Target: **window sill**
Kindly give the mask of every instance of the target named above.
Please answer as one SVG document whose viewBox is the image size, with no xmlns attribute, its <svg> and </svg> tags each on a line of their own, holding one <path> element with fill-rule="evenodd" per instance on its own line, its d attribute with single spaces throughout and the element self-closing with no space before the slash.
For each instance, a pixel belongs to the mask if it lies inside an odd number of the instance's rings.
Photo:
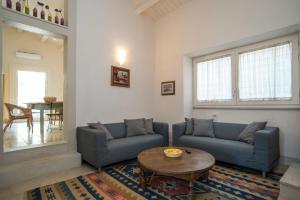
<svg viewBox="0 0 300 200">
<path fill-rule="evenodd" d="M 246 106 L 242 106 L 224 105 L 225 106 L 217 105 L 199 105 L 195 105 L 194 104 L 193 109 L 224 109 L 241 110 L 300 110 L 300 105 L 263 105 L 257 106 L 259 105 L 252 106 L 250 105 Z"/>
</svg>

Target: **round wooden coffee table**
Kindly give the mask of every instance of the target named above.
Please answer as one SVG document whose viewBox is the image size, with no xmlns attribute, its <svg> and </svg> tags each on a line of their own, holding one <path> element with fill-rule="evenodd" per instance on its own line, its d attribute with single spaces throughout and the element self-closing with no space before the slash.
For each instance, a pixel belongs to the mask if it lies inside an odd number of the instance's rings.
<svg viewBox="0 0 300 200">
<path fill-rule="evenodd" d="M 143 189 L 146 187 L 146 184 L 150 184 L 154 176 L 170 176 L 182 179 L 189 181 L 190 192 L 189 193 L 190 197 L 192 197 L 192 191 L 193 183 L 200 178 L 208 179 L 209 171 L 215 164 L 215 158 L 210 154 L 204 151 L 198 149 L 183 147 L 177 147 L 185 151 L 180 158 L 169 158 L 164 155 L 164 150 L 168 147 L 159 147 L 146 150 L 142 152 L 138 155 L 138 161 L 140 168 L 140 183 Z M 152 174 L 149 178 L 145 177 L 145 172 L 152 172 Z"/>
</svg>

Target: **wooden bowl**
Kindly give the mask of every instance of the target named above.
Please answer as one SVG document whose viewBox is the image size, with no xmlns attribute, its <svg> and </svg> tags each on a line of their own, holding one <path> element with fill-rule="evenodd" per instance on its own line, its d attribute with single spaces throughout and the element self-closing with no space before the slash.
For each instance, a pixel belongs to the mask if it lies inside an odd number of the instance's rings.
<svg viewBox="0 0 300 200">
<path fill-rule="evenodd" d="M 44 102 L 47 103 L 51 103 L 56 102 L 57 98 L 55 97 L 44 97 Z"/>
<path fill-rule="evenodd" d="M 165 157 L 166 156 L 170 158 L 177 158 L 181 156 L 182 156 L 183 152 L 183 150 L 176 148 L 168 148 L 164 150 Z"/>
</svg>

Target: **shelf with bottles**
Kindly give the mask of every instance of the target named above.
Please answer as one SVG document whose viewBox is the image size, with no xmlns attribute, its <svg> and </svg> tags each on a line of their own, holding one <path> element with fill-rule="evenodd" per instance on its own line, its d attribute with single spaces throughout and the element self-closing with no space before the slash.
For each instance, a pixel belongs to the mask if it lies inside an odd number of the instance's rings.
<svg viewBox="0 0 300 200">
<path fill-rule="evenodd" d="M 67 27 L 66 18 L 65 20 L 64 12 L 65 0 L 54 0 L 56 1 L 50 0 L 37 1 L 33 0 L 2 0 L 2 7 L 15 13 L 17 13 L 31 17 L 50 23 L 60 26 Z"/>
</svg>

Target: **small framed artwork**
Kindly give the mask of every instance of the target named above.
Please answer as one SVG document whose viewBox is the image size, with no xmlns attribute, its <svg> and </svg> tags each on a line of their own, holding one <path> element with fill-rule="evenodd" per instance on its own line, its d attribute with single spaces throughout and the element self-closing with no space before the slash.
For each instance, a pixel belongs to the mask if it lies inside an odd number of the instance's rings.
<svg viewBox="0 0 300 200">
<path fill-rule="evenodd" d="M 130 86 L 130 71 L 129 69 L 113 66 L 111 66 L 111 84 L 112 86 L 127 87 L 129 88 Z"/>
<path fill-rule="evenodd" d="M 167 82 L 162 82 L 161 85 L 161 95 L 175 95 L 175 81 L 165 81 Z"/>
</svg>

